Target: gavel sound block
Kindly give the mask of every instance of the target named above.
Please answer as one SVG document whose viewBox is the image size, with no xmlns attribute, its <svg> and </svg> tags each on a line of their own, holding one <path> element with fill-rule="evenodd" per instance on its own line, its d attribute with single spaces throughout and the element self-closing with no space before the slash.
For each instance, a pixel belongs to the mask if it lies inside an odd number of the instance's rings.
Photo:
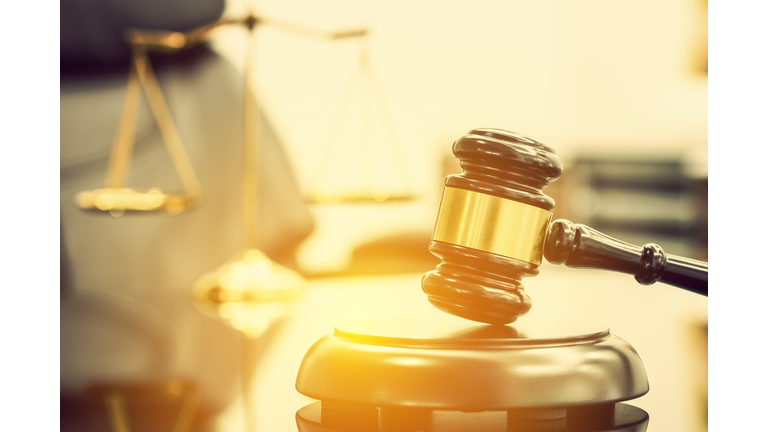
<svg viewBox="0 0 768 432">
<path fill-rule="evenodd" d="M 554 201 L 542 193 L 542 189 L 562 173 L 562 164 L 550 147 L 518 134 L 495 129 L 475 129 L 455 142 L 453 149 L 465 172 L 447 178 L 430 250 L 443 261 L 422 279 L 422 288 L 433 305 L 458 317 L 428 318 L 396 318 L 346 323 L 315 343 L 305 355 L 295 385 L 301 394 L 320 400 L 297 411 L 296 418 L 299 431 L 521 431 L 532 432 L 645 431 L 649 414 L 624 402 L 647 393 L 648 381 L 640 358 L 631 346 L 600 324 L 530 318 L 516 322 L 532 305 L 519 280 L 538 274 L 543 255 L 551 262 L 574 267 L 600 268 L 631 273 L 643 285 L 660 281 L 706 295 L 707 264 L 666 254 L 657 245 L 633 246 L 605 236 L 588 227 L 561 220 L 550 223 Z"/>
<path fill-rule="evenodd" d="M 440 319 L 422 317 L 381 319 L 354 322 L 336 326 L 335 331 L 316 342 L 305 355 L 297 376 L 296 387 L 301 394 L 320 400 L 299 410 L 295 417 L 300 432 L 365 431 L 431 431 L 435 432 L 484 431 L 566 432 L 581 431 L 645 431 L 649 415 L 641 409 L 621 402 L 640 397 L 648 391 L 648 381 L 640 358 L 631 346 L 601 325 L 529 318 L 513 325 L 485 325 L 446 315 Z"/>
</svg>

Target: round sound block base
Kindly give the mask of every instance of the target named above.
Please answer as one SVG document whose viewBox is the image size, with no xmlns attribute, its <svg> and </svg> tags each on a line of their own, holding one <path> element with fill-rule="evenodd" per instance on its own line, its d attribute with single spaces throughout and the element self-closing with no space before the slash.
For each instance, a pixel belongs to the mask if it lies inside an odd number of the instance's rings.
<svg viewBox="0 0 768 432">
<path fill-rule="evenodd" d="M 486 325 L 446 315 L 441 317 L 392 318 L 352 322 L 337 326 L 334 332 L 318 340 L 306 353 L 297 375 L 296 388 L 300 393 L 323 402 L 325 409 L 361 407 L 360 416 L 367 409 L 394 407 L 405 409 L 424 408 L 430 410 L 474 411 L 533 411 L 551 418 L 563 417 L 564 412 L 586 406 L 607 406 L 641 396 L 648 391 L 647 377 L 640 358 L 630 345 L 610 332 L 607 327 L 596 324 L 548 319 L 527 318 L 509 325 Z"/>
</svg>

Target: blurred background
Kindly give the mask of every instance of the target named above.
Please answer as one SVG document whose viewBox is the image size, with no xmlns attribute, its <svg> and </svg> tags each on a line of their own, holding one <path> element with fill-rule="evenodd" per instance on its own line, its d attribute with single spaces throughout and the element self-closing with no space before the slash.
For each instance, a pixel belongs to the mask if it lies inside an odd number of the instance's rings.
<svg viewBox="0 0 768 432">
<path fill-rule="evenodd" d="M 543 191 L 556 200 L 555 216 L 586 224 L 632 244 L 659 243 L 666 252 L 708 261 L 708 103 L 707 1 L 695 0 L 627 2 L 505 1 L 442 2 L 368 1 L 246 1 L 142 2 L 73 0 L 61 3 L 61 189 L 62 273 L 61 346 L 62 430 L 115 430 L 114 407 L 124 403 L 135 427 L 145 418 L 170 417 L 158 429 L 295 431 L 292 412 L 310 402 L 292 388 L 298 364 L 311 344 L 342 321 L 383 316 L 436 313 L 421 292 L 419 278 L 440 261 L 427 252 L 445 175 L 462 172 L 451 152 L 452 141 L 473 128 L 488 127 L 519 132 L 555 148 L 565 167 L 563 176 Z M 651 415 L 650 430 L 702 431 L 707 429 L 707 299 L 667 286 L 637 287 L 632 277 L 556 267 L 545 263 L 540 275 L 524 282 L 534 301 L 533 313 L 578 317 L 582 304 L 637 349 L 648 371 L 652 392 L 635 402 Z M 84 211 L 73 204 L 77 193 L 103 184 L 110 148 L 120 121 L 131 52 L 121 33 L 129 27 L 186 32 L 224 18 L 240 19 L 251 11 L 263 19 L 250 36 L 243 25 L 224 25 L 212 32 L 210 42 L 197 48 L 149 57 L 203 192 L 201 204 L 178 215 L 157 214 L 113 216 Z M 299 275 L 305 283 L 302 300 L 249 336 L 232 322 L 194 307 L 193 288 L 200 278 L 226 262 L 242 247 L 242 115 L 245 78 L 258 105 L 259 129 L 258 191 L 249 198 L 258 202 L 258 246 L 272 259 Z M 139 104 L 128 186 L 178 189 L 181 184 L 146 101 Z M 193 388 L 202 421 L 179 422 L 176 414 L 189 408 L 186 390 Z M 142 414 L 142 403 L 163 393 L 169 398 L 162 415 Z M 332 39 L 321 35 L 366 28 L 366 36 Z M 345 194 L 375 198 L 353 202 L 325 202 Z M 109 399 L 118 386 L 140 401 Z M 159 387 L 125 390 L 131 383 L 163 383 Z M 362 69 L 371 80 L 358 80 Z"/>
<path fill-rule="evenodd" d="M 449 147 L 457 137 L 475 127 L 494 127 L 519 132 L 555 147 L 566 166 L 563 177 L 546 191 L 557 200 L 557 211 L 606 231 L 652 233 L 652 238 L 682 254 L 706 256 L 706 223 L 699 225 L 706 212 L 699 198 L 706 197 L 707 157 L 707 3 L 701 0 L 628 4 L 603 1 L 576 2 L 481 2 L 444 4 L 399 2 L 258 3 L 261 14 L 329 32 L 363 27 L 369 29 L 368 44 L 372 67 L 380 79 L 418 200 L 385 208 L 317 206 L 311 210 L 318 226 L 298 254 L 307 271 L 339 270 L 350 263 L 350 250 L 377 237 L 412 230 L 430 233 L 445 174 L 458 171 Z M 309 38 L 266 25 L 260 27 L 256 42 L 254 75 L 260 100 L 283 139 L 300 185 L 310 187 L 333 128 L 352 67 L 360 60 L 357 40 L 331 42 Z M 333 172 L 363 181 L 355 166 L 364 165 L 363 143 L 354 140 L 357 118 L 349 117 L 342 132 L 350 134 L 327 164 Z M 239 67 L 243 65 L 244 39 L 233 30 L 214 41 L 215 48 Z M 393 189 L 401 187 L 402 177 L 390 159 L 382 158 L 375 180 Z M 244 13 L 247 2 L 227 2 L 227 13 Z M 554 188 L 568 192 L 568 198 L 555 196 Z M 384 149 L 389 143 L 380 141 L 375 143 Z"/>
</svg>

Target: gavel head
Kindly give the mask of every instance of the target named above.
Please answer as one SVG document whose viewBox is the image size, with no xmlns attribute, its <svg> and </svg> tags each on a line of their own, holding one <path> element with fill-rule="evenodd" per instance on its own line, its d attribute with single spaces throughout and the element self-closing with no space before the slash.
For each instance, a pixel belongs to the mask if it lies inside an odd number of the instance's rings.
<svg viewBox="0 0 768 432">
<path fill-rule="evenodd" d="M 513 322 L 531 309 L 531 300 L 524 290 L 521 278 L 538 275 L 547 230 L 555 204 L 554 200 L 543 194 L 542 189 L 562 174 L 562 163 L 552 148 L 517 133 L 496 129 L 474 129 L 454 142 L 453 152 L 460 162 L 463 173 L 446 177 L 444 190 L 430 247 L 430 252 L 442 260 L 440 265 L 422 277 L 422 288 L 433 305 L 448 313 L 472 320 L 493 324 L 505 324 Z"/>
</svg>

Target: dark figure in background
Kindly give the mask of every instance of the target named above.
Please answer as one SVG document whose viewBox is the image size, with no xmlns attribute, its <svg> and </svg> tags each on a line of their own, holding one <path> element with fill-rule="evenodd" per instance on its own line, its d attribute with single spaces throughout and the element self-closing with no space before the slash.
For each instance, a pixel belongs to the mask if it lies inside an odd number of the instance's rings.
<svg viewBox="0 0 768 432">
<path fill-rule="evenodd" d="M 119 217 L 82 211 L 72 201 L 77 192 L 101 187 L 122 108 L 131 52 L 122 35 L 128 27 L 185 31 L 217 21 L 224 9 L 222 0 L 62 0 L 61 5 L 61 65 L 60 206 L 61 228 L 61 430 L 96 431 L 111 430 L 104 398 L 94 397 L 86 391 L 96 385 L 179 382 L 196 386 L 202 397 L 190 430 L 211 431 L 213 416 L 227 406 L 240 391 L 241 337 L 222 323 L 203 315 L 194 307 L 190 291 L 197 278 L 226 262 L 242 245 L 242 132 L 243 80 L 233 67 L 205 45 L 171 55 L 149 56 L 202 189 L 201 205 L 176 216 L 154 213 Z M 279 263 L 292 267 L 295 248 L 311 231 L 313 223 L 304 204 L 279 141 L 266 118 L 261 118 L 260 134 L 258 247 Z M 136 140 L 126 186 L 141 189 L 183 190 L 143 94 L 135 127 Z M 183 403 L 148 399 L 137 405 L 128 400 L 129 421 L 133 430 L 172 430 Z"/>
</svg>

